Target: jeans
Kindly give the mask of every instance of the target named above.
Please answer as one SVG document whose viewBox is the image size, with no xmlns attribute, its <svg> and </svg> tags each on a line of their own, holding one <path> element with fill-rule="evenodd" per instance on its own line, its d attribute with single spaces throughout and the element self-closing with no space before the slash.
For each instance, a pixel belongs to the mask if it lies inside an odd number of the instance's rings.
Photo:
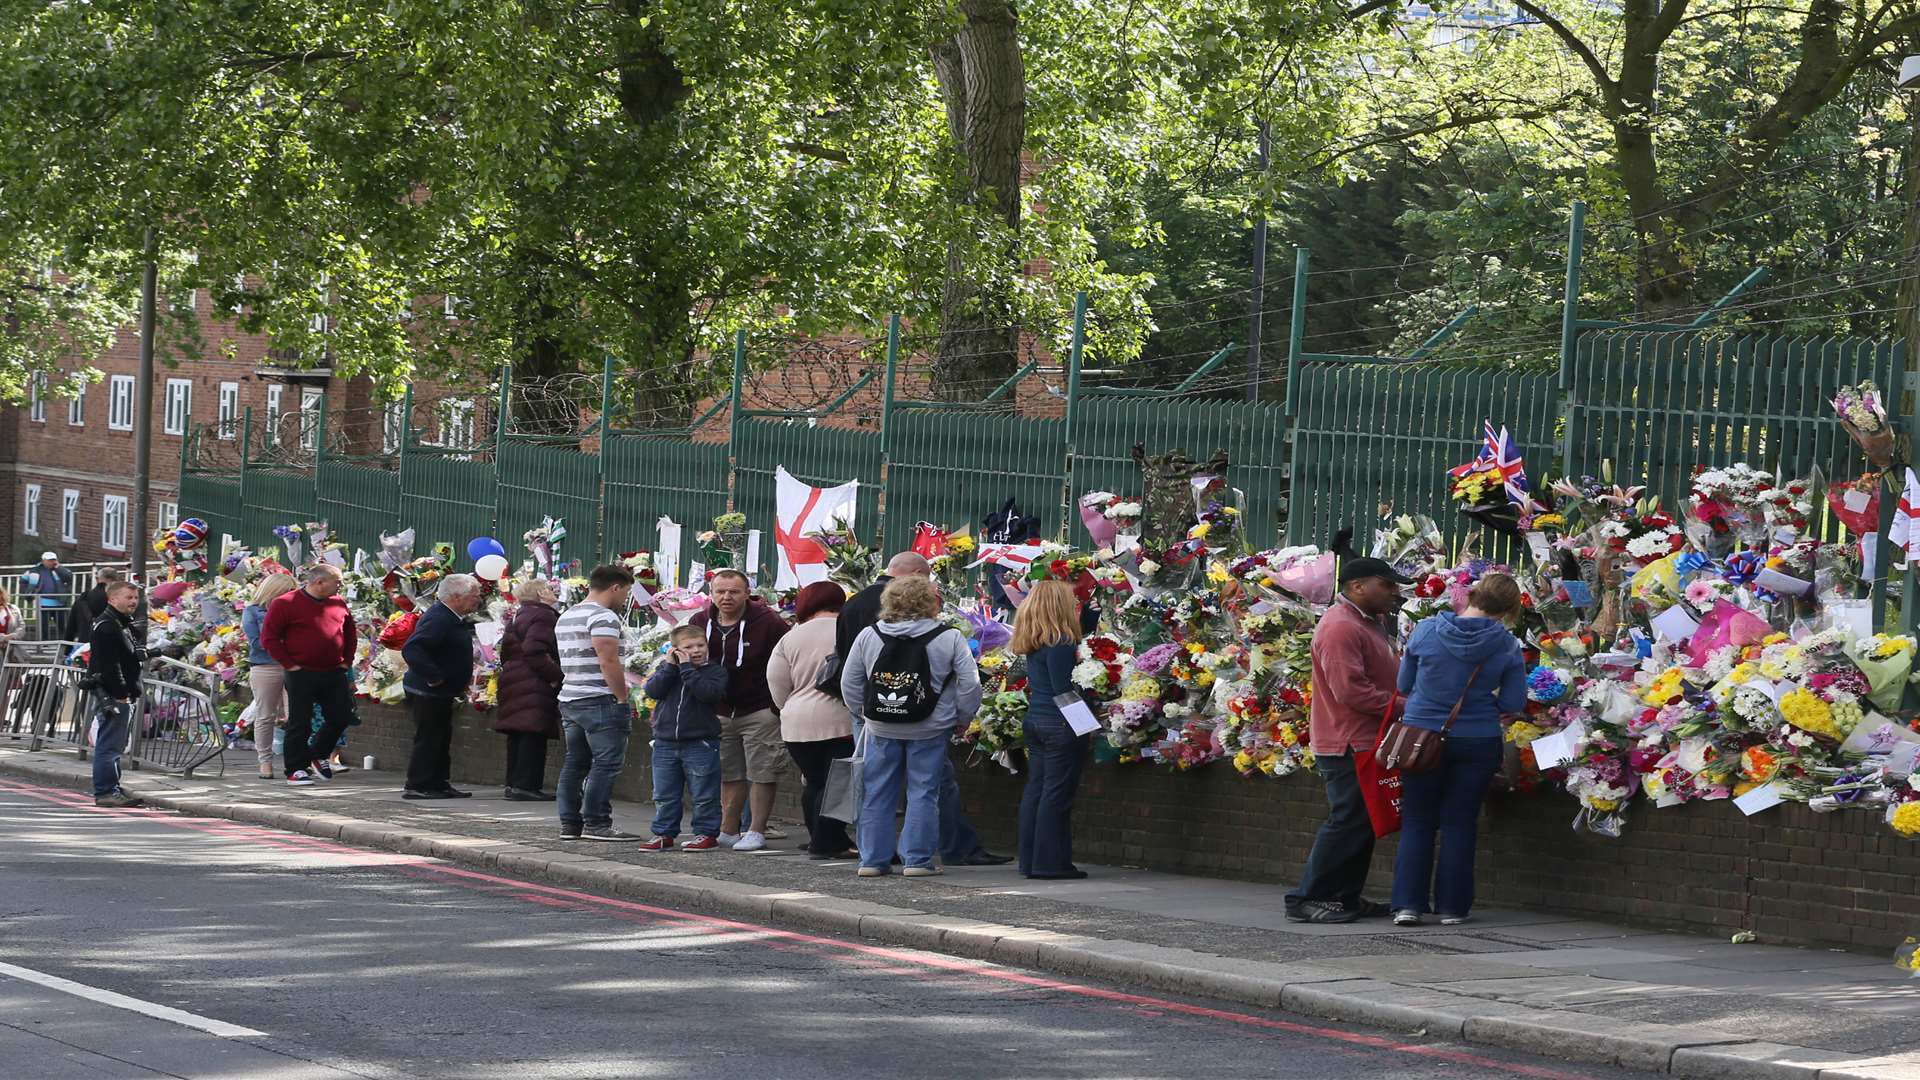
<svg viewBox="0 0 1920 1080">
<path fill-rule="evenodd" d="M 409 791 L 426 792 L 450 789 L 450 749 L 454 700 L 408 693 L 406 699 L 415 727 L 405 786 Z"/>
<path fill-rule="evenodd" d="M 98 727 L 94 738 L 92 775 L 93 793 L 97 799 L 120 790 L 120 761 L 128 746 L 131 733 L 131 720 L 138 702 L 120 702 L 104 694 L 95 693 Z"/>
<path fill-rule="evenodd" d="M 285 680 L 288 712 L 283 750 L 283 768 L 287 776 L 308 769 L 314 760 L 329 757 L 349 726 L 357 722 L 351 678 L 345 668 L 326 671 L 302 669 L 285 672 Z M 324 721 L 314 730 L 313 716 L 316 704 Z"/>
<path fill-rule="evenodd" d="M 64 607 L 44 607 L 40 609 L 40 640 L 47 641 L 61 640 L 64 638 L 63 625 L 69 609 Z"/>
<path fill-rule="evenodd" d="M 1090 736 L 1075 735 L 1062 716 L 1036 716 L 1030 713 L 1022 723 L 1028 749 L 1029 773 L 1020 804 L 1018 862 L 1022 874 L 1059 874 L 1078 869 L 1073 865 L 1070 820 L 1071 809 L 1086 759 Z"/>
<path fill-rule="evenodd" d="M 655 739 L 652 746 L 653 798 L 657 807 L 651 830 L 655 836 L 674 838 L 679 834 L 683 810 L 682 801 L 683 787 L 691 791 L 693 806 L 691 829 L 694 836 L 711 837 L 719 834 L 721 823 L 721 786 L 720 741 L 715 738 L 682 740 Z"/>
<path fill-rule="evenodd" d="M 1468 915 L 1474 898 L 1474 865 L 1477 821 L 1484 796 L 1503 759 L 1503 739 L 1496 737 L 1450 737 L 1445 741 L 1443 765 L 1425 773 L 1402 773 L 1402 829 L 1396 861 L 1391 905 L 1395 909 L 1455 916 Z M 1438 873 L 1435 869 L 1435 837 L 1439 837 Z"/>
<path fill-rule="evenodd" d="M 505 786 L 536 793 L 544 787 L 548 738 L 544 733 L 512 732 L 506 734 L 507 742 Z"/>
<path fill-rule="evenodd" d="M 921 740 L 900 740 L 868 733 L 863 780 L 863 796 L 858 831 L 861 866 L 884 869 L 890 866 L 897 847 L 907 867 L 932 867 L 939 836 L 939 787 L 950 766 L 947 754 L 948 734 L 944 732 Z M 906 791 L 905 819 L 896 836 L 895 807 L 899 804 L 903 783 Z"/>
<path fill-rule="evenodd" d="M 1316 767 L 1323 777 L 1330 810 L 1314 841 L 1299 887 L 1284 898 L 1289 911 L 1306 901 L 1338 902 L 1353 907 L 1360 901 L 1375 843 L 1373 827 L 1360 789 L 1352 753 L 1317 757 Z"/>
<path fill-rule="evenodd" d="M 611 826 L 611 789 L 624 763 L 633 721 L 632 707 L 609 694 L 560 703 L 566 753 L 556 791 L 559 820 L 565 825 Z"/>
<path fill-rule="evenodd" d="M 809 854 L 836 855 L 855 846 L 846 831 L 845 824 L 835 819 L 821 817 L 819 813 L 832 760 L 851 756 L 855 743 L 851 736 L 822 740 L 786 743 L 786 747 L 804 781 L 801 797 L 801 805 L 809 836 L 808 850 Z"/>
<path fill-rule="evenodd" d="M 946 760 L 939 792 L 939 849 L 942 859 L 950 863 L 959 863 L 984 850 L 980 837 L 964 813 L 960 789 L 950 755 Z"/>
</svg>

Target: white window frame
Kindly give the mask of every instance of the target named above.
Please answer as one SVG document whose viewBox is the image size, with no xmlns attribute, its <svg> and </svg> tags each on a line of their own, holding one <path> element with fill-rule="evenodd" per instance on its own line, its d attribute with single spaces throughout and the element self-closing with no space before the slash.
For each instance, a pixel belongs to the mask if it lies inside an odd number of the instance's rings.
<svg viewBox="0 0 1920 1080">
<path fill-rule="evenodd" d="M 403 399 L 388 403 L 385 407 L 383 415 L 382 444 L 384 453 L 391 454 L 399 451 L 405 439 L 407 422 L 406 409 L 407 402 Z"/>
<path fill-rule="evenodd" d="M 192 380 L 168 378 L 165 385 L 163 434 L 174 436 L 183 436 L 191 419 Z"/>
<path fill-rule="evenodd" d="M 177 501 L 160 501 L 158 505 L 158 528 L 171 531 L 179 524 L 179 511 Z"/>
<path fill-rule="evenodd" d="M 441 400 L 436 409 L 436 429 L 437 445 L 445 448 L 467 450 L 472 448 L 475 419 L 475 403 L 473 398 Z"/>
<path fill-rule="evenodd" d="M 265 444 L 270 447 L 277 445 L 278 425 L 282 409 L 282 401 L 285 388 L 283 384 L 271 383 L 266 388 L 266 425 Z"/>
<path fill-rule="evenodd" d="M 74 395 L 69 399 L 67 424 L 71 427 L 84 427 L 85 421 L 85 408 L 88 386 L 83 382 L 78 386 Z"/>
<path fill-rule="evenodd" d="M 62 497 L 61 540 L 69 544 L 78 543 L 77 533 L 78 511 L 81 493 L 76 489 L 63 489 Z"/>
<path fill-rule="evenodd" d="M 38 537 L 39 533 L 39 505 L 42 491 L 41 484 L 26 484 L 23 502 L 23 531 L 25 535 Z"/>
<path fill-rule="evenodd" d="M 319 419 L 321 403 L 324 399 L 324 390 L 318 387 L 306 386 L 301 388 L 300 407 L 300 447 L 307 452 L 316 452 L 318 445 Z"/>
<path fill-rule="evenodd" d="M 239 406 L 240 389 L 238 382 L 224 381 L 218 384 L 218 406 L 217 439 L 231 441 L 236 437 L 240 411 Z"/>
<path fill-rule="evenodd" d="M 135 378 L 129 375 L 112 375 L 109 382 L 109 392 L 110 396 L 108 426 L 111 431 L 132 431 L 134 423 Z"/>
<path fill-rule="evenodd" d="M 127 551 L 128 511 L 128 498 L 121 495 L 104 495 L 102 503 L 101 546 L 105 551 L 122 552 Z"/>
<path fill-rule="evenodd" d="M 29 420 L 35 423 L 44 423 L 47 417 L 48 375 L 44 372 L 36 372 L 31 377 L 29 386 L 30 392 Z"/>
<path fill-rule="evenodd" d="M 448 294 L 443 297 L 443 314 L 445 319 L 454 320 L 462 317 L 459 309 L 462 303 L 460 298 L 452 294 Z"/>
<path fill-rule="evenodd" d="M 229 314 L 242 314 L 247 306 L 244 297 L 246 288 L 247 276 L 242 272 L 235 275 L 232 282 L 235 298 L 225 309 Z"/>
</svg>

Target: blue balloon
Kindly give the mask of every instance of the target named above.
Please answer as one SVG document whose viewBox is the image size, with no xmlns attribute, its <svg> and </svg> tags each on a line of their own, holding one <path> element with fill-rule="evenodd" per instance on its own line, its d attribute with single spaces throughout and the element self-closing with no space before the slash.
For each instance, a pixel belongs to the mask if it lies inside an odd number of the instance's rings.
<svg viewBox="0 0 1920 1080">
<path fill-rule="evenodd" d="M 490 537 L 479 537 L 470 541 L 467 547 L 467 552 L 470 559 L 476 561 L 488 555 L 496 555 L 505 556 L 505 549 L 499 541 Z"/>
</svg>

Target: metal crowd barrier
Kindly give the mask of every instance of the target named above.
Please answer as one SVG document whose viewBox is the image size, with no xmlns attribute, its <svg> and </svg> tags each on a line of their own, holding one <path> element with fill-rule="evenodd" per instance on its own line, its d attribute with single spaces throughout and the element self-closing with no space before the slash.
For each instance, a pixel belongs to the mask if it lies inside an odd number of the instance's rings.
<svg viewBox="0 0 1920 1080">
<path fill-rule="evenodd" d="M 210 764 L 223 776 L 227 742 L 219 714 L 221 683 L 214 673 L 164 657 L 149 662 L 139 712 L 132 725 L 127 760 L 135 767 L 150 767 L 187 776 Z M 67 744 L 87 756 L 94 715 L 93 695 L 78 685 L 86 670 L 67 661 L 77 647 L 76 642 L 9 642 L 0 665 L 0 741 L 26 742 L 29 751 Z"/>
</svg>

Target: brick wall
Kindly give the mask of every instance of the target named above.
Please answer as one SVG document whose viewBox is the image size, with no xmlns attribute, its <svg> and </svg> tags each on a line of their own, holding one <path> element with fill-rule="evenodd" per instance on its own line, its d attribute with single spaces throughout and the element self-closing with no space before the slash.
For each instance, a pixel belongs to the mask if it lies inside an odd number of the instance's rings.
<svg viewBox="0 0 1920 1080">
<path fill-rule="evenodd" d="M 1873 812 L 1815 813 L 1789 804 L 1746 819 L 1728 803 L 1697 803 L 1661 810 L 1636 801 L 1622 839 L 1610 840 L 1570 831 L 1577 804 L 1562 792 L 1495 796 L 1482 820 L 1478 874 L 1480 898 L 1487 903 L 1715 935 L 1751 928 L 1766 942 L 1886 950 L 1920 928 L 1920 897 L 1911 886 L 1920 869 L 1920 845 L 1892 833 Z M 1295 878 L 1325 811 L 1320 787 L 1312 776 L 1252 781 L 1219 764 L 1182 774 L 1141 766 L 1089 766 L 1075 810 L 1076 855 L 1088 862 L 1275 883 L 1273 905 Z M 991 764 L 959 770 L 968 813 L 995 849 L 1012 851 L 1022 780 Z M 454 775 L 477 786 L 498 784 L 504 765 L 504 740 L 490 730 L 490 717 L 463 711 L 455 721 Z M 353 754 L 377 753 L 386 768 L 404 768 L 410 725 L 402 711 L 362 704 L 366 723 L 351 734 Z M 645 734 L 637 733 L 629 765 L 616 788 L 618 798 L 646 798 Z M 1386 895 L 1395 843 L 1389 838 L 1375 854 L 1372 895 Z M 780 816 L 795 819 L 797 778 L 782 789 Z M 556 742 L 548 765 L 556 775 L 561 753 Z"/>
</svg>

